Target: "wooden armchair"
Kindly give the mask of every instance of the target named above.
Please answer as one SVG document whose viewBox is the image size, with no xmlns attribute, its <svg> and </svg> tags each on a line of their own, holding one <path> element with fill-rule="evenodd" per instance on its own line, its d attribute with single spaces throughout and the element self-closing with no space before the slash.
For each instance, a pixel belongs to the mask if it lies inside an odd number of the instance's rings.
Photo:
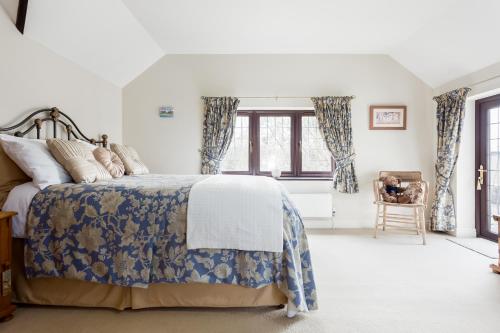
<svg viewBox="0 0 500 333">
<path fill-rule="evenodd" d="M 384 232 L 387 229 L 392 229 L 404 231 L 413 231 L 422 236 L 424 246 L 426 242 L 425 210 L 427 207 L 429 188 L 428 182 L 422 180 L 421 171 L 381 171 L 378 178 L 373 183 L 373 187 L 375 200 L 374 203 L 377 207 L 376 218 L 375 223 L 374 238 L 377 238 L 377 233 L 380 226 Z M 390 203 L 383 200 L 379 190 L 383 186 L 383 182 L 386 176 L 393 176 L 400 180 L 402 186 L 406 186 L 409 182 L 420 182 L 422 185 L 422 202 L 413 204 Z M 411 211 L 405 214 L 404 211 Z"/>
</svg>

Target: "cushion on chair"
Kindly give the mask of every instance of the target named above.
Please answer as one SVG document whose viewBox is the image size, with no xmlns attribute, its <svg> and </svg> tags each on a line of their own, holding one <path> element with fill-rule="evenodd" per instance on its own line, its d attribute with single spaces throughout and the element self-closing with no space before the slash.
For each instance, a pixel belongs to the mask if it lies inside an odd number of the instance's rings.
<svg viewBox="0 0 500 333">
<path fill-rule="evenodd" d="M 413 204 L 422 204 L 423 202 L 423 192 L 422 183 L 420 182 L 411 182 L 404 190 L 403 194 L 402 192 L 402 197 L 407 198 L 406 203 Z"/>
</svg>

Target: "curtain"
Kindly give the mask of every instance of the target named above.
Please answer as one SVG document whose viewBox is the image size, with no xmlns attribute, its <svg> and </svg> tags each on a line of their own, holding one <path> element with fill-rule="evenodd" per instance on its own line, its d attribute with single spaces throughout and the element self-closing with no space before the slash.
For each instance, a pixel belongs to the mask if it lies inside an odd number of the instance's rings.
<svg viewBox="0 0 500 333">
<path fill-rule="evenodd" d="M 435 231 L 454 231 L 456 226 L 454 200 L 450 183 L 458 157 L 460 139 L 462 130 L 465 111 L 465 101 L 470 88 L 461 88 L 456 90 L 448 92 L 433 98 L 437 103 L 437 132 L 438 136 L 437 147 L 437 159 L 435 167 L 436 178 L 435 197 L 431 211 L 431 229 Z"/>
<path fill-rule="evenodd" d="M 202 161 L 201 174 L 216 174 L 220 173 L 220 162 L 224 157 L 232 140 L 236 116 L 237 108 L 239 104 L 239 99 L 232 97 L 202 97 L 204 105 L 203 140 L 201 151 L 200 149 Z"/>
<path fill-rule="evenodd" d="M 353 97 L 345 96 L 347 97 L 315 97 L 311 98 L 313 103 L 320 130 L 325 140 L 327 146 L 335 161 L 335 171 L 333 177 L 333 188 L 342 193 L 355 193 L 359 192 L 358 183 L 355 171 L 354 160 L 355 155 L 353 145 L 351 118 L 351 101 Z"/>
</svg>

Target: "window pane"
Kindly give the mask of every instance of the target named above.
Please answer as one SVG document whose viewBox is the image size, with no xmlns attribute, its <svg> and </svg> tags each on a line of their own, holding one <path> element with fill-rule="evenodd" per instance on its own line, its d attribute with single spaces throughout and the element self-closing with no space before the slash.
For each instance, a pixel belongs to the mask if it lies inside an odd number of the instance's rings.
<svg viewBox="0 0 500 333">
<path fill-rule="evenodd" d="M 222 171 L 249 171 L 249 116 L 237 116 L 236 122 L 234 130 L 233 138 L 221 166 Z"/>
<path fill-rule="evenodd" d="M 270 171 L 278 167 L 282 171 L 291 171 L 291 116 L 262 116 L 259 118 L 260 122 L 260 171 Z"/>
<path fill-rule="evenodd" d="M 302 131 L 301 143 L 302 155 L 302 171 L 319 171 L 326 172 L 331 171 L 331 155 L 328 150 L 319 130 L 317 120 L 315 116 L 303 116 L 301 121 Z"/>
</svg>

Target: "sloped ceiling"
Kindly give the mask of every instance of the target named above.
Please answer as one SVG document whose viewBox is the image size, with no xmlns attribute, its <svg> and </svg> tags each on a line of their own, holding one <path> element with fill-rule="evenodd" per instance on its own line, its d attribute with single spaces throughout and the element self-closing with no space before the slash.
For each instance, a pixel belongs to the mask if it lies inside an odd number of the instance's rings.
<svg viewBox="0 0 500 333">
<path fill-rule="evenodd" d="M 32 0 L 29 3 L 24 34 L 85 68 L 121 87 L 128 83 L 141 73 L 153 63 L 164 55 L 163 50 L 138 21 L 121 0 Z"/>
<path fill-rule="evenodd" d="M 500 43 L 495 42 L 500 31 L 496 17 L 500 11 L 500 0 L 376 0 L 198 0 L 42 0 L 30 0 L 25 34 L 84 67 L 119 86 L 124 86 L 165 54 L 262 54 L 297 53 L 388 54 L 433 88 L 452 80 L 500 61 Z"/>
</svg>

